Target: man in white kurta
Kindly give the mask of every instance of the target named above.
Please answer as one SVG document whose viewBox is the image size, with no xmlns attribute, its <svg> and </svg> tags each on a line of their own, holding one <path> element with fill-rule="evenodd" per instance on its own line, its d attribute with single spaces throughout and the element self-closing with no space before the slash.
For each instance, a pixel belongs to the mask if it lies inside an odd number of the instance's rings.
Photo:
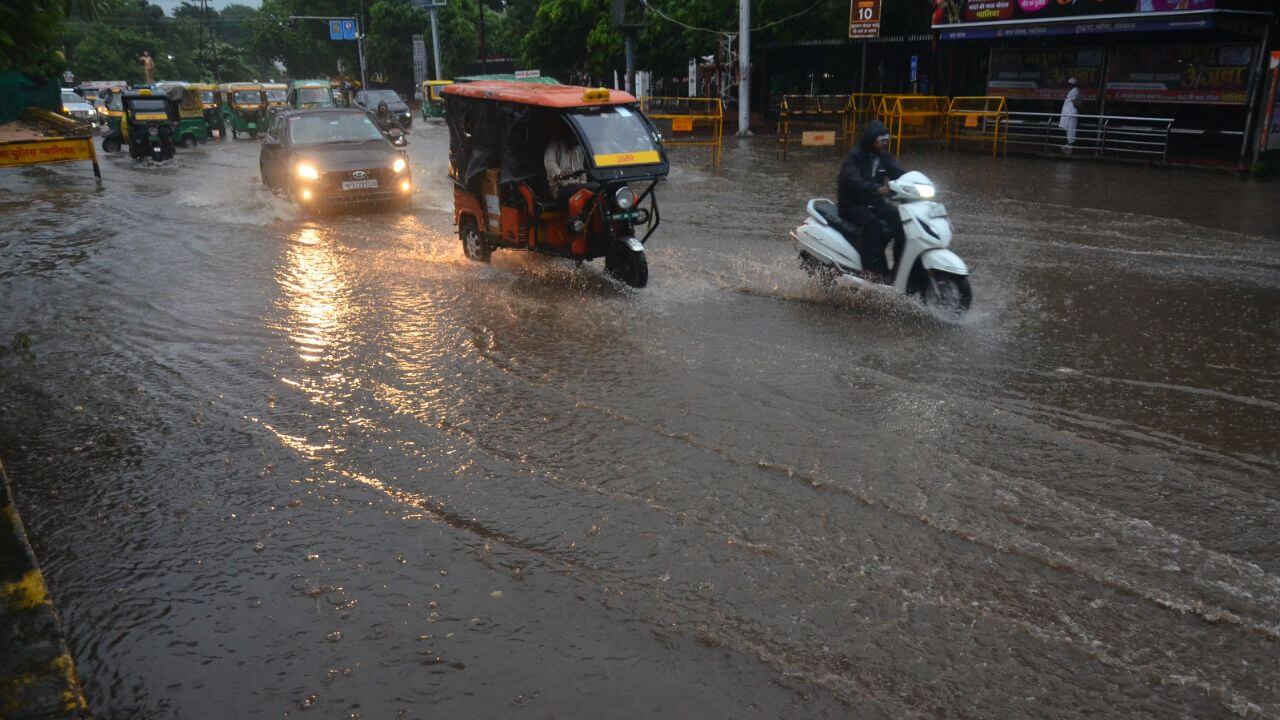
<svg viewBox="0 0 1280 720">
<path fill-rule="evenodd" d="M 1074 145 L 1077 134 L 1080 94 L 1076 78 L 1072 77 L 1067 81 L 1071 87 L 1063 103 L 1059 125 L 1066 133 L 1068 146 Z"/>
</svg>

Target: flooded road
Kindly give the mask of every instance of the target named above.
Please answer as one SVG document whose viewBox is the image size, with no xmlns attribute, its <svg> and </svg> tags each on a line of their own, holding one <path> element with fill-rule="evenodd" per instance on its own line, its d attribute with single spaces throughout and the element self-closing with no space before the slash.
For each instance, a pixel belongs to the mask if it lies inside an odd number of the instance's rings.
<svg viewBox="0 0 1280 720">
<path fill-rule="evenodd" d="M 601 268 L 500 251 L 489 267 L 465 261 L 452 223 L 443 126 L 417 127 L 410 150 L 418 191 L 409 211 L 307 220 L 259 186 L 255 142 L 215 143 L 156 168 L 109 156 L 100 188 L 84 166 L 53 166 L 0 173 L 0 338 L 29 335 L 32 346 L 0 353 L 0 448 L 98 718 L 354 717 L 1059 718 L 1280 717 L 1280 363 L 1280 207 L 1275 186 L 1197 172 L 965 155 L 907 155 L 937 183 L 958 230 L 954 249 L 974 267 L 974 310 L 958 327 L 939 322 L 912 303 L 879 293 L 822 293 L 800 272 L 788 237 L 810 195 L 831 195 L 838 157 L 822 154 L 776 162 L 769 139 L 726 144 L 724 168 L 714 172 L 689 153 L 659 190 L 663 224 L 650 243 L 650 288 L 632 292 L 604 278 Z"/>
</svg>

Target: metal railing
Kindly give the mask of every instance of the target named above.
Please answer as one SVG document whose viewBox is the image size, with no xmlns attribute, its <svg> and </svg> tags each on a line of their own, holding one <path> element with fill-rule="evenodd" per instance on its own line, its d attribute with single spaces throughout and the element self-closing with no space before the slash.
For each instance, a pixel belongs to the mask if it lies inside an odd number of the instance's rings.
<svg viewBox="0 0 1280 720">
<path fill-rule="evenodd" d="M 1009 112 L 1007 118 L 1007 145 L 1012 149 L 1027 152 L 1050 152 L 1097 156 L 1158 158 L 1163 161 L 1167 159 L 1169 140 L 1174 119 L 1166 118 L 1096 115 L 1076 115 L 1076 141 L 1069 145 L 1067 131 L 1059 126 L 1062 115 L 1055 113 Z"/>
</svg>

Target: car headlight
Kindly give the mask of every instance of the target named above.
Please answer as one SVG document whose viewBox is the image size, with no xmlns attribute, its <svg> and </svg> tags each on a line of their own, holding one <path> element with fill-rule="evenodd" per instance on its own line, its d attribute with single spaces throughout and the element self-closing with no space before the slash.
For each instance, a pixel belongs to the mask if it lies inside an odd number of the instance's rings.
<svg viewBox="0 0 1280 720">
<path fill-rule="evenodd" d="M 317 180 L 320 176 L 318 170 L 311 164 L 304 162 L 299 162 L 296 167 L 296 173 L 300 178 L 308 180 Z"/>
<path fill-rule="evenodd" d="M 628 186 L 624 186 L 616 192 L 614 199 L 618 208 L 624 211 L 628 211 L 635 205 L 636 199 L 634 191 Z"/>
<path fill-rule="evenodd" d="M 934 197 L 936 193 L 935 189 L 932 185 L 917 184 L 915 187 L 917 194 L 924 199 L 930 199 Z"/>
<path fill-rule="evenodd" d="M 392 165 L 392 169 L 396 174 L 403 172 L 407 167 L 407 163 L 404 158 L 396 158 Z"/>
</svg>

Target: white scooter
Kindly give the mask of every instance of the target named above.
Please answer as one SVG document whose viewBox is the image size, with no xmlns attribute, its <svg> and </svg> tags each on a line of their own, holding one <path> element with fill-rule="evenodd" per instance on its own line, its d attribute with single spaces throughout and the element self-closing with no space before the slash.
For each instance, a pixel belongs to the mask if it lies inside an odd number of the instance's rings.
<svg viewBox="0 0 1280 720">
<path fill-rule="evenodd" d="M 900 293 L 920 296 L 926 304 L 959 316 L 969 308 L 972 299 L 968 266 L 948 248 L 952 234 L 945 207 L 932 199 L 937 195 L 934 185 L 923 173 L 912 171 L 888 182 L 891 200 L 897 207 L 906 240 L 901 256 L 894 269 L 892 286 Z M 811 275 L 821 278 L 825 286 L 833 286 L 838 278 L 860 286 L 874 283 L 865 274 L 861 257 L 845 233 L 857 234 L 858 230 L 840 219 L 835 203 L 826 198 L 811 199 L 807 204 L 808 220 L 790 234 L 798 245 L 802 266 Z"/>
</svg>

